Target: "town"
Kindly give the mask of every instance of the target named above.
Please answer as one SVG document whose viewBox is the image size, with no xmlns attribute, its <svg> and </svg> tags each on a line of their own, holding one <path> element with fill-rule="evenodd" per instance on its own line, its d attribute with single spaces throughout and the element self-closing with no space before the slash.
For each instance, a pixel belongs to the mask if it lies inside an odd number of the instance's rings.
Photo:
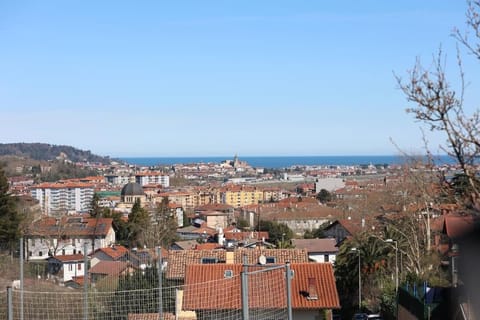
<svg viewBox="0 0 480 320">
<path fill-rule="evenodd" d="M 17 174 L 8 178 L 9 193 L 24 199 L 27 224 L 22 235 L 21 246 L 13 244 L 28 272 L 22 276 L 22 287 L 34 292 L 40 288 L 61 292 L 91 293 L 97 299 L 98 292 L 114 296 L 102 304 L 102 318 L 109 318 L 108 314 L 122 314 L 129 319 L 153 319 L 163 313 L 176 319 L 198 319 L 245 316 L 244 303 L 253 303 L 252 316 L 260 318 L 271 312 L 277 317 L 287 317 L 291 311 L 295 319 L 331 319 L 346 315 L 395 317 L 412 313 L 412 303 L 433 309 L 442 302 L 429 298 L 433 291 L 456 286 L 455 253 L 457 249 L 455 239 L 473 229 L 474 220 L 456 205 L 452 196 L 461 173 L 457 165 L 429 165 L 417 159 L 394 165 L 314 166 L 296 166 L 280 169 L 254 168 L 237 156 L 218 163 L 197 163 L 145 167 L 114 160 L 107 164 L 71 161 L 64 153 L 56 160 L 99 173 L 94 176 L 64 179 L 52 182 L 34 182 L 30 167 L 15 167 Z M 150 290 L 160 287 L 160 293 L 144 294 L 150 306 L 139 306 L 146 301 L 119 302 L 118 293 L 127 289 Z M 242 289 L 240 276 L 246 266 L 261 273 L 252 272 L 253 282 L 249 282 L 250 292 L 240 299 Z M 275 266 L 287 265 L 294 273 L 288 286 Z M 40 307 L 31 302 L 33 307 L 21 310 L 33 318 Z M 2 279 L 19 289 L 18 275 L 13 279 Z M 159 294 L 168 299 L 155 306 Z M 231 286 L 232 280 L 235 286 L 222 293 L 222 286 Z M 51 168 L 42 165 L 39 172 L 48 172 Z M 50 313 L 58 312 L 57 307 L 51 307 Z M 277 297 L 263 300 L 258 297 Z M 286 296 L 287 287 L 292 289 Z"/>
</svg>

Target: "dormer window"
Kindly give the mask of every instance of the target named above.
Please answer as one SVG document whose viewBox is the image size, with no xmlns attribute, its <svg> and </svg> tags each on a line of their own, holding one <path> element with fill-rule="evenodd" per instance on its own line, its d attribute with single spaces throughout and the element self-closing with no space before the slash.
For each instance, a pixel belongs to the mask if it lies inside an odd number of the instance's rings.
<svg viewBox="0 0 480 320">
<path fill-rule="evenodd" d="M 232 278 L 233 276 L 233 270 L 225 270 L 224 274 L 224 278 Z"/>
</svg>

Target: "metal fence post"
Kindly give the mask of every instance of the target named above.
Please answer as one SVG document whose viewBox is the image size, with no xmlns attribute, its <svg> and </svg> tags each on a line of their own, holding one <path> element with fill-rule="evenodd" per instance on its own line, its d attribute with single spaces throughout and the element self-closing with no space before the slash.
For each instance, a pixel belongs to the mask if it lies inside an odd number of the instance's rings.
<svg viewBox="0 0 480 320">
<path fill-rule="evenodd" d="M 88 261 L 87 248 L 87 244 L 88 243 L 84 242 L 84 320 L 88 320 Z"/>
<path fill-rule="evenodd" d="M 158 308 L 159 320 L 163 320 L 163 304 L 162 279 L 162 256 L 161 247 L 157 247 L 157 251 L 158 263 L 157 261 L 158 283 L 159 288 L 158 297 Z"/>
<path fill-rule="evenodd" d="M 13 300 L 12 291 L 12 287 L 8 286 L 7 289 L 7 306 L 8 304 L 7 312 L 8 316 L 7 319 L 9 320 L 13 320 Z"/>
<path fill-rule="evenodd" d="M 292 310 L 291 287 L 292 272 L 290 266 L 290 262 L 286 262 L 286 267 L 285 265 L 286 273 L 286 291 L 287 298 L 286 296 L 287 306 L 288 320 L 292 320 L 293 318 Z"/>
<path fill-rule="evenodd" d="M 248 256 L 244 255 L 243 260 L 243 270 L 241 273 L 241 287 L 242 309 L 242 319 L 245 320 L 249 320 L 248 295 L 248 272 L 247 257 Z"/>
<path fill-rule="evenodd" d="M 23 237 L 20 237 L 20 265 L 20 320 L 24 320 L 24 252 L 23 241 Z"/>
</svg>

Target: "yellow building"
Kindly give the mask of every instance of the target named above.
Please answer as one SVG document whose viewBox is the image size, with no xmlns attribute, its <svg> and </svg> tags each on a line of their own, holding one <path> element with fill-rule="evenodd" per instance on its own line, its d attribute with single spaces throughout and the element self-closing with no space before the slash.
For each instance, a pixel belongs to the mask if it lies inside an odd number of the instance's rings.
<svg viewBox="0 0 480 320">
<path fill-rule="evenodd" d="M 237 208 L 253 204 L 257 204 L 263 201 L 263 191 L 255 187 L 251 186 L 246 186 L 231 185 L 222 188 L 218 190 L 217 195 L 217 199 L 222 203 L 230 205 Z"/>
</svg>

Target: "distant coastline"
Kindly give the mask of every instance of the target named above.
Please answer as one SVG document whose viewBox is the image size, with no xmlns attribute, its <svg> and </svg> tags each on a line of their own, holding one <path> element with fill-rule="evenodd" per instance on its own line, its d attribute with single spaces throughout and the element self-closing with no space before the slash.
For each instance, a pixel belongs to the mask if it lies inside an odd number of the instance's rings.
<svg viewBox="0 0 480 320">
<path fill-rule="evenodd" d="M 356 165 L 388 165 L 401 164 L 405 162 L 405 158 L 397 155 L 365 155 L 361 156 L 243 156 L 239 156 L 239 159 L 246 162 L 253 167 L 260 168 L 286 168 L 294 166 L 309 166 L 320 165 L 318 166 L 333 165 L 349 166 Z M 233 156 L 195 156 L 191 157 L 119 157 L 117 158 L 133 165 L 146 166 L 161 166 L 179 164 L 208 163 L 219 163 L 225 160 L 232 160 Z M 434 156 L 436 163 L 448 164 L 455 163 L 452 159 L 445 155 Z"/>
</svg>

